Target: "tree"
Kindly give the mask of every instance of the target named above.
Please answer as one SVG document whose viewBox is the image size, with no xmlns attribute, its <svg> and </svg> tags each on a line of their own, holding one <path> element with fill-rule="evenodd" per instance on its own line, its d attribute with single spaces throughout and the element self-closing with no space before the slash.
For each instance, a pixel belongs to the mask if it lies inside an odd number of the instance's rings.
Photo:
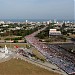
<svg viewBox="0 0 75 75">
<path fill-rule="evenodd" d="M 62 28 L 63 30 L 65 27 L 65 23 L 63 23 Z"/>
<path fill-rule="evenodd" d="M 27 43 L 26 39 L 25 41 L 24 39 L 24 43 Z"/>
<path fill-rule="evenodd" d="M 14 43 L 18 43 L 18 40 L 14 40 Z"/>
</svg>

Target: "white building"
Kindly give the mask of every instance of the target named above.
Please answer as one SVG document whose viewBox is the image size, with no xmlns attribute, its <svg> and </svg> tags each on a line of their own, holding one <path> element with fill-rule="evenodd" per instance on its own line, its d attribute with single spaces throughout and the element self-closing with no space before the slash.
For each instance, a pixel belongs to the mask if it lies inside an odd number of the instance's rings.
<svg viewBox="0 0 75 75">
<path fill-rule="evenodd" d="M 28 20 L 26 20 L 26 25 L 28 22 Z"/>
<path fill-rule="evenodd" d="M 10 25 L 3 25 L 3 27 L 8 27 Z"/>
<path fill-rule="evenodd" d="M 20 27 L 16 27 L 17 31 L 18 30 L 22 29 Z"/>
<path fill-rule="evenodd" d="M 58 23 L 57 22 L 54 18 L 54 23 Z"/>
<path fill-rule="evenodd" d="M 0 24 L 5 24 L 5 22 L 4 21 L 0 21 Z"/>
<path fill-rule="evenodd" d="M 49 22 L 52 23 L 51 19 Z"/>
<path fill-rule="evenodd" d="M 49 36 L 57 36 L 62 35 L 61 32 L 62 31 L 58 31 L 55 29 L 50 29 L 49 32 Z"/>
<path fill-rule="evenodd" d="M 47 20 L 47 24 L 50 24 L 49 20 L 48 22 Z"/>
</svg>

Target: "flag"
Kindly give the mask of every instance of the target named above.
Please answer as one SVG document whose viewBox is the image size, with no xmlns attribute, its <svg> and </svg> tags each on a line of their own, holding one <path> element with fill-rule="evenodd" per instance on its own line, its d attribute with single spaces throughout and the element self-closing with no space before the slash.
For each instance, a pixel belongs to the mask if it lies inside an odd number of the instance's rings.
<svg viewBox="0 0 75 75">
<path fill-rule="evenodd" d="M 19 46 L 14 46 L 14 48 L 19 48 Z"/>
</svg>

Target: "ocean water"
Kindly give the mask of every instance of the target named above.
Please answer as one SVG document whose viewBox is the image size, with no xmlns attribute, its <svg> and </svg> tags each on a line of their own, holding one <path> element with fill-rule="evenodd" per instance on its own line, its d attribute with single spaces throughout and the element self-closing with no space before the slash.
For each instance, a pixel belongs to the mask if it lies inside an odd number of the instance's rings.
<svg viewBox="0 0 75 75">
<path fill-rule="evenodd" d="M 9 21 L 14 22 L 26 22 L 26 20 L 28 20 L 30 22 L 42 22 L 46 21 L 44 22 L 51 20 L 53 22 L 55 20 L 52 19 L 0 19 L 0 21 L 5 21 L 5 22 Z M 57 20 L 55 21 L 61 22 L 66 21 L 75 22 L 75 20 Z"/>
</svg>

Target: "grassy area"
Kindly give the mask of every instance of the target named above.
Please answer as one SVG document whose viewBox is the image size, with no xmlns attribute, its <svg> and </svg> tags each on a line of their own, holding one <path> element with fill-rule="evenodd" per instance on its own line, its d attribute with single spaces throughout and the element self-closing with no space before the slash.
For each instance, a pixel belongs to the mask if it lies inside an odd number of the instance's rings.
<svg viewBox="0 0 75 75">
<path fill-rule="evenodd" d="M 33 65 L 32 64 L 27 62 L 23 60 L 17 59 L 11 59 L 11 60 L 1 63 L 0 64 L 0 75 L 60 75 L 51 71 L 46 70 L 37 66 Z"/>
<path fill-rule="evenodd" d="M 33 54 L 37 56 L 36 57 L 45 61 L 46 58 L 44 58 L 46 57 L 42 55 L 38 50 L 34 49 L 33 50 Z"/>
<path fill-rule="evenodd" d="M 65 36 L 52 36 L 44 39 L 46 43 L 47 42 L 67 42 L 67 40 Z"/>
<path fill-rule="evenodd" d="M 11 35 L 13 36 L 8 36 L 0 37 L 2 41 L 3 40 L 7 38 L 14 38 L 23 37 L 21 36 L 17 36 Z"/>
<path fill-rule="evenodd" d="M 0 43 L 0 46 L 4 47 L 6 44 L 8 48 L 9 47 L 14 48 L 14 46 L 25 47 L 29 44 L 23 43 Z"/>
</svg>

